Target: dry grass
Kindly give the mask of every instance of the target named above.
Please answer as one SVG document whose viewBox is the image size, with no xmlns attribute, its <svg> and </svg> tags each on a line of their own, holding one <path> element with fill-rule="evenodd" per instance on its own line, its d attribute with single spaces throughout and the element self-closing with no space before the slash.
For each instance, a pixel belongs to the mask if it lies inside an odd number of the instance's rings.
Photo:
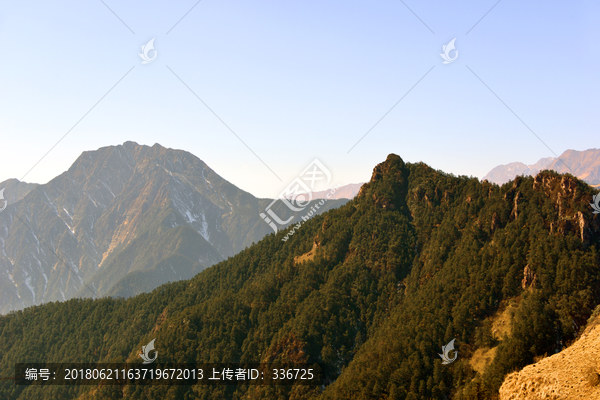
<svg viewBox="0 0 600 400">
<path fill-rule="evenodd" d="M 492 348 L 481 348 L 477 349 L 469 361 L 472 368 L 479 373 L 482 374 L 487 366 L 492 362 L 496 354 L 497 346 Z"/>
<path fill-rule="evenodd" d="M 294 258 L 294 262 L 295 264 L 299 264 L 304 262 L 309 261 L 313 259 L 316 253 L 314 250 L 312 250 L 302 255 L 298 256 Z"/>
<path fill-rule="evenodd" d="M 511 326 L 512 319 L 519 306 L 521 298 L 520 296 L 512 299 L 509 299 L 507 304 L 498 311 L 494 317 L 492 317 L 493 324 L 492 325 L 492 336 L 497 340 L 502 340 L 504 336 L 510 336 L 512 331 Z"/>
<path fill-rule="evenodd" d="M 511 325 L 514 314 L 518 308 L 521 298 L 520 296 L 508 300 L 508 301 L 501 305 L 497 313 L 491 317 L 492 325 L 492 336 L 497 340 L 502 340 L 505 336 L 508 337 L 511 335 Z M 483 374 L 485 369 L 494 359 L 497 350 L 497 346 L 492 348 L 484 347 L 478 349 L 474 352 L 469 361 L 472 368 L 480 374 Z"/>
<path fill-rule="evenodd" d="M 318 246 L 319 247 L 315 242 L 312 249 L 308 252 L 299 256 L 294 257 L 294 264 L 298 265 L 304 262 L 312 260 L 315 257 Z"/>
</svg>

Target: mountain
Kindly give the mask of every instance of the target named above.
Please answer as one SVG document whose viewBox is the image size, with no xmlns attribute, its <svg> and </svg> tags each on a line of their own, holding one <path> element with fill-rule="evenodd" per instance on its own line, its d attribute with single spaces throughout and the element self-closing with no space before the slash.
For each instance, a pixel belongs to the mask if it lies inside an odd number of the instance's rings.
<svg viewBox="0 0 600 400">
<path fill-rule="evenodd" d="M 329 199 L 351 199 L 355 197 L 358 193 L 361 187 L 365 183 L 360 183 L 356 184 L 350 184 L 338 187 L 332 195 L 330 190 L 320 191 L 316 191 L 312 193 L 313 199 L 324 199 L 328 194 L 330 195 Z"/>
<path fill-rule="evenodd" d="M 588 149 L 590 150 L 583 151 L 567 150 L 556 160 L 547 167 L 550 169 L 562 173 L 570 173 L 587 182 L 592 185 L 596 186 L 600 184 L 600 149 Z"/>
<path fill-rule="evenodd" d="M 513 179 L 517 176 L 534 176 L 540 171 L 545 169 L 557 159 L 551 157 L 549 158 L 542 158 L 537 163 L 528 166 L 520 162 L 515 162 L 493 168 L 483 179 L 501 185 Z"/>
<path fill-rule="evenodd" d="M 544 170 L 535 177 L 520 177 L 503 186 L 437 171 L 422 163 L 409 164 L 393 154 L 374 168 L 370 181 L 362 186 L 358 195 L 345 205 L 309 219 L 284 241 L 292 227 L 272 235 L 187 280 L 162 285 L 153 291 L 126 299 L 78 299 L 32 307 L 0 317 L 0 378 L 13 376 L 15 362 L 117 362 L 140 363 L 139 350 L 153 339 L 160 362 L 202 363 L 207 362 L 321 363 L 325 374 L 321 385 L 263 386 L 156 385 L 152 386 L 19 386 L 8 380 L 0 380 L 0 397 L 7 400 L 37 398 L 86 399 L 124 398 L 130 399 L 496 399 L 506 375 L 562 350 L 580 337 L 591 314 L 600 302 L 600 214 L 593 214 L 589 203 L 596 190 L 577 178 Z M 453 344 L 455 361 L 442 364 L 442 347 Z"/>
<path fill-rule="evenodd" d="M 600 185 L 600 149 L 589 149 L 584 151 L 567 150 L 557 158 L 542 158 L 535 164 L 528 166 L 522 163 L 518 162 L 498 166 L 492 169 L 483 179 L 501 185 L 513 179 L 517 176 L 534 176 L 539 172 L 546 169 L 553 170 L 560 173 L 570 173 L 585 181 L 591 185 L 596 186 Z"/>
<path fill-rule="evenodd" d="M 273 200 L 259 199 L 227 182 L 195 156 L 184 151 L 165 148 L 157 144 L 150 147 L 127 142 L 122 145 L 107 147 L 83 153 L 67 171 L 44 185 L 24 185 L 9 181 L 5 193 L 12 197 L 6 210 L 0 213 L 0 311 L 4 313 L 32 305 L 80 296 L 93 297 L 106 295 L 127 296 L 149 290 L 167 282 L 190 278 L 204 269 L 237 253 L 273 231 L 259 216 Z M 284 219 L 295 215 L 281 202 L 277 202 L 272 208 Z M 319 212 L 344 203 L 341 199 L 325 203 Z"/>
</svg>

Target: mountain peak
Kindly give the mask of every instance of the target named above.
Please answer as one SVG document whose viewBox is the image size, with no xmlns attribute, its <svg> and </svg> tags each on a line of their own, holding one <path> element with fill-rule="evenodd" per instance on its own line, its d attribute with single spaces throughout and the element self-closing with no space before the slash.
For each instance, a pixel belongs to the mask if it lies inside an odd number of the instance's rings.
<svg viewBox="0 0 600 400">
<path fill-rule="evenodd" d="M 388 155 L 385 161 L 377 165 L 374 169 L 370 181 L 362 186 L 357 197 L 360 198 L 372 199 L 376 206 L 392 210 L 406 207 L 405 198 L 407 191 L 408 173 L 408 168 L 400 156 L 392 153 Z"/>
<path fill-rule="evenodd" d="M 405 167 L 405 164 L 401 157 L 392 153 L 388 155 L 385 161 L 379 164 L 374 168 L 370 182 L 372 182 L 384 179 L 386 175 L 397 173 Z"/>
<path fill-rule="evenodd" d="M 137 142 L 133 141 L 125 141 L 123 144 L 123 146 L 127 148 L 132 147 L 137 147 L 140 145 Z"/>
</svg>

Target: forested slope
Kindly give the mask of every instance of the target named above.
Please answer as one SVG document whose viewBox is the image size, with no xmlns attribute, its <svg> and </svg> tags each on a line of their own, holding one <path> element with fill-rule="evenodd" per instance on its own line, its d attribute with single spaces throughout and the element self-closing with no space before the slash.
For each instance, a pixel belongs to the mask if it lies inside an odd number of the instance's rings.
<svg viewBox="0 0 600 400">
<path fill-rule="evenodd" d="M 591 213 L 592 188 L 573 177 L 544 171 L 534 178 L 520 178 L 501 187 L 472 178 L 451 176 L 421 164 L 405 164 L 398 156 L 392 155 L 374 169 L 371 181 L 362 188 L 358 196 L 344 206 L 309 220 L 286 241 L 280 240 L 287 232 L 266 236 L 261 242 L 206 270 L 190 280 L 164 285 L 150 293 L 128 299 L 74 300 L 34 307 L 0 318 L 0 375 L 11 376 L 15 362 L 35 361 L 80 362 L 136 361 L 139 348 L 155 337 L 161 362 L 319 362 L 328 365 L 325 387 L 242 388 L 197 386 L 117 387 L 58 387 L 42 388 L 14 386 L 11 381 L 0 381 L 0 398 L 13 399 L 45 398 L 208 399 L 218 398 L 429 399 L 494 399 L 504 375 L 533 361 L 534 357 L 553 354 L 572 341 L 600 300 L 598 243 L 600 239 L 600 217 Z M 498 341 L 491 332 L 491 317 L 513 297 L 520 300 L 512 325 L 512 334 Z M 468 361 L 477 348 L 496 347 L 496 356 L 482 375 L 475 372 Z M 438 352 L 454 337 L 459 357 L 453 364 L 442 365 Z"/>
</svg>

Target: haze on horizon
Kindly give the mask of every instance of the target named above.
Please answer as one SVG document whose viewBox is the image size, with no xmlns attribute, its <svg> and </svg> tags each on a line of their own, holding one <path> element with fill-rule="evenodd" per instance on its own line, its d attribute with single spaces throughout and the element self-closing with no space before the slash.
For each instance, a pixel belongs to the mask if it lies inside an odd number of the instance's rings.
<svg viewBox="0 0 600 400">
<path fill-rule="evenodd" d="M 459 1 L 445 4 L 387 1 L 375 4 L 363 1 L 283 3 L 193 0 L 175 4 L 166 1 L 136 2 L 4 2 L 0 6 L 0 129 L 2 144 L 0 180 L 23 177 L 64 135 L 64 139 L 23 179 L 28 182 L 44 183 L 66 170 L 82 152 L 131 140 L 151 146 L 155 143 L 192 152 L 231 183 L 259 197 L 274 197 L 316 157 L 332 170 L 333 185 L 368 181 L 373 166 L 393 152 L 410 162 L 422 161 L 445 172 L 482 177 L 497 165 L 518 161 L 531 165 L 544 157 L 555 157 L 568 149 L 583 150 L 596 147 L 600 82 L 597 77 L 600 5 L 589 0 L 574 4 Z M 441 48 L 454 38 L 458 57 L 451 64 L 442 65 Z M 141 47 L 154 37 L 156 60 L 144 65 L 139 57 Z"/>
</svg>

